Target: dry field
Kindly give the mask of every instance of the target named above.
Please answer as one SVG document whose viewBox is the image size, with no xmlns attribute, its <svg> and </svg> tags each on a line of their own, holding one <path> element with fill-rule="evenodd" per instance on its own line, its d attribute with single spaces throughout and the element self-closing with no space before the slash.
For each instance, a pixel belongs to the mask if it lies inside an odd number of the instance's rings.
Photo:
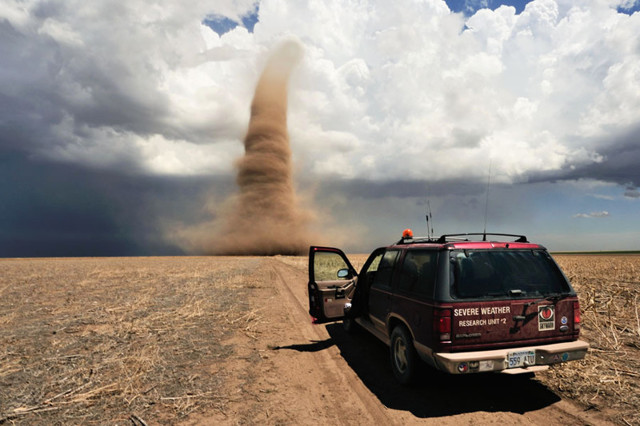
<svg viewBox="0 0 640 426">
<path fill-rule="evenodd" d="M 109 258 L 105 259 L 64 259 L 2 260 L 0 283 L 0 423 L 47 424 L 142 424 L 146 421 L 164 423 L 187 417 L 194 409 L 213 408 L 224 412 L 224 404 L 239 395 L 231 395 L 227 385 L 236 379 L 233 370 L 225 371 L 225 364 L 234 354 L 233 337 L 239 333 L 251 336 L 259 316 L 250 308 L 248 295 L 264 276 L 259 260 L 250 258 Z"/>
<path fill-rule="evenodd" d="M 559 256 L 555 256 L 579 292 L 583 311 L 583 335 L 593 346 L 586 360 L 551 369 L 531 380 L 516 382 L 524 392 L 534 392 L 550 401 L 510 407 L 521 399 L 483 400 L 450 407 L 439 389 L 404 390 L 393 384 L 383 349 L 377 341 L 360 336 L 356 339 L 342 335 L 338 327 L 311 326 L 305 317 L 306 257 L 239 257 L 32 259 L 0 260 L 0 424 L 240 424 L 383 423 L 408 424 L 432 420 L 440 424 L 506 422 L 524 424 L 539 423 L 549 415 L 544 409 L 562 399 L 578 402 L 578 412 L 593 413 L 616 424 L 640 424 L 640 323 L 637 304 L 640 298 L 640 256 Z M 379 371 L 371 375 L 357 363 L 363 353 L 371 355 L 367 363 Z M 547 424 L 576 423 L 575 419 L 556 414 Z M 443 398 L 432 409 L 424 405 L 425 398 Z M 465 389 L 483 385 L 484 380 L 462 384 Z M 346 389 L 333 398 L 330 394 L 338 385 Z M 365 258 L 358 255 L 354 266 L 359 267 Z M 296 297 L 287 286 L 296 286 Z M 492 379 L 494 387 L 504 383 Z"/>
<path fill-rule="evenodd" d="M 591 348 L 585 360 L 550 370 L 538 376 L 543 383 L 564 397 L 574 399 L 589 408 L 607 412 L 616 423 L 640 425 L 640 320 L 638 304 L 640 300 L 640 255 L 554 255 L 579 295 L 582 313 L 582 338 L 590 342 Z"/>
</svg>

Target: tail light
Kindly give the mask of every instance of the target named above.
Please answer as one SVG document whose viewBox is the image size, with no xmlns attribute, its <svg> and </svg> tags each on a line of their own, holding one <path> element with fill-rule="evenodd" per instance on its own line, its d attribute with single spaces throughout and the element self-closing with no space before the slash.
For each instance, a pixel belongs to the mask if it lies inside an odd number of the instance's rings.
<svg viewBox="0 0 640 426">
<path fill-rule="evenodd" d="M 447 341 L 451 340 L 451 309 L 443 309 L 435 308 L 433 313 L 434 317 L 434 334 L 436 339 L 440 341 Z"/>
<path fill-rule="evenodd" d="M 580 330 L 580 326 L 581 318 L 579 302 L 574 300 L 573 305 L 573 310 L 574 322 L 573 320 L 574 326 L 574 330 Z"/>
</svg>

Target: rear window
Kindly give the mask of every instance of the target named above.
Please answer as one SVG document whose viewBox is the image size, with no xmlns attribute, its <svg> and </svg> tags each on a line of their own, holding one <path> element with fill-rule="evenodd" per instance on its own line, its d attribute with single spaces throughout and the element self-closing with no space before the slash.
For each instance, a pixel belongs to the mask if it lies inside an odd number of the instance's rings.
<svg viewBox="0 0 640 426">
<path fill-rule="evenodd" d="M 559 269 L 546 251 L 540 250 L 457 250 L 451 252 L 452 297 L 457 298 L 501 297 L 506 296 L 516 297 L 539 296 L 568 293 L 571 289 Z"/>
</svg>

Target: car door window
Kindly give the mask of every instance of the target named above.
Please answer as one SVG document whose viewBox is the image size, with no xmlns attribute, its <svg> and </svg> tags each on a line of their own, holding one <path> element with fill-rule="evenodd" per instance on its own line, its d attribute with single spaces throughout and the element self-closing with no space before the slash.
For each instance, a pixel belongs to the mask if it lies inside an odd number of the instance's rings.
<svg viewBox="0 0 640 426">
<path fill-rule="evenodd" d="M 433 289 L 436 276 L 438 255 L 437 251 L 417 250 L 409 250 L 406 254 L 400 272 L 398 282 L 398 291 L 428 297 L 433 296 Z"/>
<path fill-rule="evenodd" d="M 386 251 L 379 263 L 378 268 L 372 283 L 372 288 L 387 289 L 391 289 L 391 279 L 394 267 L 399 254 L 399 250 L 390 250 Z"/>
<path fill-rule="evenodd" d="M 327 281 L 343 280 L 347 281 L 352 278 L 350 275 L 339 277 L 337 271 L 345 269 L 349 270 L 349 267 L 345 261 L 339 253 L 331 252 L 316 252 L 314 259 L 314 281 L 318 282 Z"/>
</svg>

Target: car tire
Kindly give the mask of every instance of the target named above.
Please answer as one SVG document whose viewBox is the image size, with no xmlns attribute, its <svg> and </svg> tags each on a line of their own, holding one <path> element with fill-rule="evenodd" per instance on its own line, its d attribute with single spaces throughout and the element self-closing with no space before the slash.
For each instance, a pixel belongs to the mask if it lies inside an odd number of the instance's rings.
<svg viewBox="0 0 640 426">
<path fill-rule="evenodd" d="M 392 371 L 397 380 L 404 385 L 408 385 L 414 383 L 418 367 L 419 359 L 414 347 L 412 338 L 408 330 L 403 326 L 396 326 L 391 333 L 391 340 L 390 355 Z"/>
</svg>

